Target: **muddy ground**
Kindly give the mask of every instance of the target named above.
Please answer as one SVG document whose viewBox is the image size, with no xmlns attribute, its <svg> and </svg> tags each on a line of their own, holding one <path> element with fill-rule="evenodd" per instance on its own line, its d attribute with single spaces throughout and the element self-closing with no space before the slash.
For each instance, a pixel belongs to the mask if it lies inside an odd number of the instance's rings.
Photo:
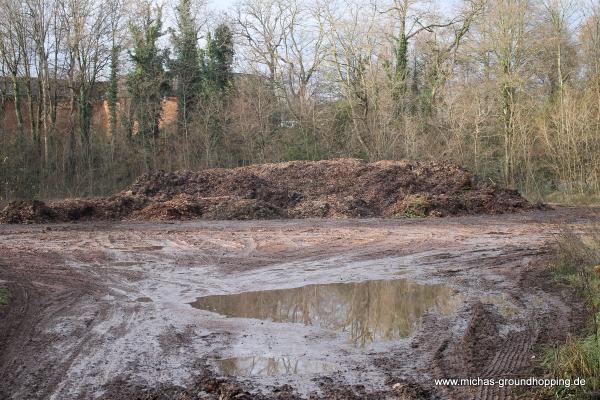
<svg viewBox="0 0 600 400">
<path fill-rule="evenodd" d="M 9 289 L 9 306 L 0 306 L 0 399 L 104 399 L 319 398 L 373 398 L 506 399 L 515 394 L 509 387 L 435 387 L 433 378 L 535 376 L 534 350 L 561 339 L 581 321 L 582 312 L 565 291 L 551 284 L 546 267 L 550 244 L 562 225 L 583 230 L 599 217 L 595 210 L 558 208 L 514 214 L 420 219 L 395 219 L 154 222 L 115 222 L 63 224 L 0 225 L 0 286 Z M 443 284 L 454 304 L 448 310 L 427 312 L 418 318 L 409 337 L 376 341 L 361 347 L 350 342 L 346 334 L 309 325 L 245 318 L 230 318 L 191 306 L 197 297 L 299 287 L 312 284 L 401 279 L 418 284 Z M 214 361 L 233 357 L 291 361 L 307 366 L 295 374 L 223 376 Z"/>
</svg>

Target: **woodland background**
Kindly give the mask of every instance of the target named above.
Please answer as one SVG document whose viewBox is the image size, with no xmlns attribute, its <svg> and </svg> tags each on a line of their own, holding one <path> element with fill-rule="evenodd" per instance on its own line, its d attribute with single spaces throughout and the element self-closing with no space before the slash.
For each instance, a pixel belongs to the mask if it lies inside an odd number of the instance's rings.
<svg viewBox="0 0 600 400">
<path fill-rule="evenodd" d="M 29 197 L 52 198 L 109 194 L 120 189 L 144 171 L 240 166 L 255 163 L 333 158 L 448 160 L 461 164 L 484 179 L 521 190 L 529 199 L 577 202 L 594 202 L 600 189 L 600 2 L 559 0 L 464 0 L 450 8 L 419 0 L 243 0 L 217 16 L 204 4 L 188 0 L 162 5 L 143 1 L 117 0 L 0 0 L 0 131 L 0 201 Z M 104 124 L 93 123 L 100 109 L 106 116 Z M 177 106 L 164 110 L 169 101 Z"/>
</svg>

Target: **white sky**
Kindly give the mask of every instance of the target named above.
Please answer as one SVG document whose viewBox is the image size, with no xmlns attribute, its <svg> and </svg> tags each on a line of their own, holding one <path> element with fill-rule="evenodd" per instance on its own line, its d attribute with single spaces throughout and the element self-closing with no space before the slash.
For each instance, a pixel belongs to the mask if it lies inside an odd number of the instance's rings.
<svg viewBox="0 0 600 400">
<path fill-rule="evenodd" d="M 209 6 L 210 8 L 215 10 L 224 11 L 230 8 L 235 4 L 235 0 L 210 0 L 209 2 Z"/>
<path fill-rule="evenodd" d="M 235 4 L 237 0 L 209 0 L 208 4 L 211 9 L 218 11 L 225 11 L 229 9 L 232 9 Z M 451 9 L 455 4 L 459 3 L 459 0 L 433 0 L 435 4 L 437 4 L 442 10 L 447 11 Z"/>
</svg>

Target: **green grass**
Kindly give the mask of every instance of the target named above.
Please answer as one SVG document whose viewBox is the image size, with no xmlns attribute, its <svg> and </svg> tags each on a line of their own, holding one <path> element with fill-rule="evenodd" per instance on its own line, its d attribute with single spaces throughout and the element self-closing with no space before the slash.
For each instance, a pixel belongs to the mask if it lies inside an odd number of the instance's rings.
<svg viewBox="0 0 600 400">
<path fill-rule="evenodd" d="M 570 338 L 562 345 L 554 349 L 547 350 L 542 362 L 546 368 L 550 377 L 555 378 L 569 379 L 573 382 L 578 378 L 585 378 L 585 386 L 556 387 L 553 394 L 556 399 L 583 399 L 592 398 L 592 394 L 597 393 L 600 389 L 600 346 L 597 339 L 593 334 L 583 338 Z"/>
<path fill-rule="evenodd" d="M 578 234 L 571 231 L 565 231 L 557 238 L 555 254 L 552 270 L 555 279 L 575 289 L 584 301 L 589 313 L 589 317 L 587 329 L 584 334 L 579 337 L 568 337 L 566 342 L 546 350 L 542 358 L 542 365 L 550 378 L 557 378 L 570 379 L 572 383 L 577 378 L 582 378 L 586 380 L 586 386 L 555 387 L 547 394 L 557 399 L 586 399 L 597 398 L 600 388 L 600 228 L 596 228 L 591 233 L 583 234 Z"/>
<path fill-rule="evenodd" d="M 7 289 L 1 288 L 0 289 L 0 306 L 4 305 L 8 305 L 8 300 L 9 294 Z"/>
<path fill-rule="evenodd" d="M 410 218 L 422 218 L 427 216 L 430 207 L 430 203 L 425 197 L 417 195 L 413 195 L 408 197 L 404 201 L 404 205 L 403 216 Z"/>
</svg>

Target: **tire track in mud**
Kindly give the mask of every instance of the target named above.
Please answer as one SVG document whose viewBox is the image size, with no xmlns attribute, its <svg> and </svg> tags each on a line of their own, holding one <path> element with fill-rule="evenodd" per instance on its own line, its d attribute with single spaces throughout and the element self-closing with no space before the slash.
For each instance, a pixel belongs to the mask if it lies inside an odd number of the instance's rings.
<svg viewBox="0 0 600 400">
<path fill-rule="evenodd" d="M 87 347 L 92 336 L 89 331 L 98 321 L 99 307 L 94 315 L 70 314 L 86 296 L 95 297 L 101 292 L 100 285 L 85 278 L 81 274 L 70 271 L 51 253 L 28 254 L 27 260 L 3 249 L 4 262 L 0 264 L 0 278 L 6 281 L 11 294 L 7 312 L 0 312 L 1 325 L 4 329 L 0 329 L 0 398 L 35 399 L 48 399 L 56 388 L 64 381 L 65 375 L 81 352 Z M 78 338 L 70 343 L 61 342 L 61 338 L 66 336 Z M 55 343 L 62 343 L 58 348 Z"/>
<path fill-rule="evenodd" d="M 529 323 L 524 323 L 525 330 L 511 331 L 504 335 L 500 335 L 500 326 L 508 323 L 489 306 L 477 302 L 472 309 L 470 322 L 460 340 L 454 340 L 450 337 L 443 341 L 439 346 L 434 357 L 434 364 L 435 376 L 442 379 L 446 378 L 495 379 L 495 385 L 437 387 L 436 390 L 449 398 L 461 398 L 475 400 L 502 400 L 514 398 L 514 390 L 518 387 L 505 385 L 499 386 L 498 379 L 520 378 L 524 377 L 525 373 L 530 370 L 530 362 L 533 348 L 538 341 L 540 329 L 536 321 Z"/>
<path fill-rule="evenodd" d="M 524 370 L 529 366 L 530 352 L 537 340 L 539 330 L 535 328 L 531 328 L 520 332 L 510 333 L 504 341 L 481 376 L 482 379 L 491 378 L 512 378 L 521 376 L 519 372 Z M 500 400 L 512 398 L 511 387 L 505 386 L 501 387 L 497 385 L 492 386 L 490 385 L 485 386 L 481 385 L 473 400 Z"/>
<path fill-rule="evenodd" d="M 510 334 L 501 346 L 500 350 L 496 352 L 492 360 L 488 366 L 484 371 L 482 377 L 495 377 L 509 375 L 513 374 L 518 371 L 527 366 L 528 362 L 528 353 L 537 339 L 537 329 L 523 331 Z"/>
<path fill-rule="evenodd" d="M 533 347 L 538 341 L 540 329 L 534 316 L 529 316 L 535 320 L 528 322 L 524 322 L 520 325 L 515 321 L 509 321 L 499 314 L 494 305 L 477 302 L 471 307 L 469 323 L 460 338 L 454 338 L 450 335 L 438 345 L 433 358 L 433 369 L 435 378 L 444 379 L 494 379 L 497 384 L 484 386 L 435 386 L 434 391 L 442 395 L 442 398 L 481 400 L 502 400 L 514 398 L 515 387 L 504 385 L 500 387 L 497 379 L 516 378 L 523 377 L 530 367 L 530 358 Z M 499 332 L 503 326 L 512 326 L 512 330 L 503 335 Z M 517 326 L 525 327 L 516 331 Z"/>
</svg>

